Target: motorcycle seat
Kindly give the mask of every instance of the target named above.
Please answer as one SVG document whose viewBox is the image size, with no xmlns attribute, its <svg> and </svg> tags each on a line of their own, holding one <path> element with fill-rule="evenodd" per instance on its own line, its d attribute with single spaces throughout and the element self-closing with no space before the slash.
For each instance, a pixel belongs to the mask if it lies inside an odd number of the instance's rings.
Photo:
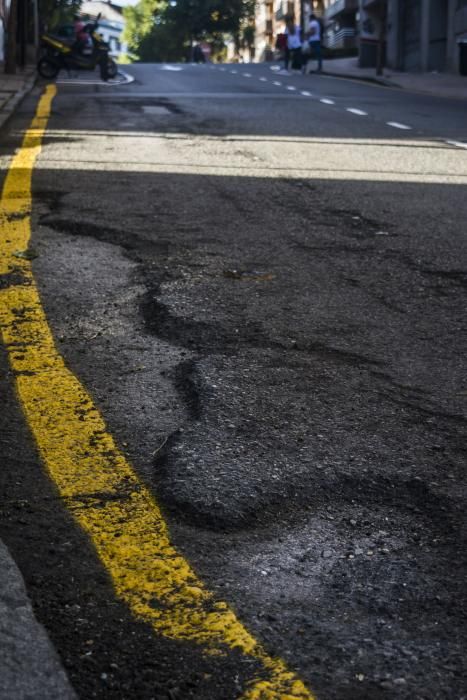
<svg viewBox="0 0 467 700">
<path fill-rule="evenodd" d="M 45 38 L 49 37 L 55 41 L 63 44 L 66 46 L 71 48 L 75 42 L 75 38 L 73 37 L 64 37 L 60 35 L 51 33 L 47 34 L 44 38 Z"/>
</svg>

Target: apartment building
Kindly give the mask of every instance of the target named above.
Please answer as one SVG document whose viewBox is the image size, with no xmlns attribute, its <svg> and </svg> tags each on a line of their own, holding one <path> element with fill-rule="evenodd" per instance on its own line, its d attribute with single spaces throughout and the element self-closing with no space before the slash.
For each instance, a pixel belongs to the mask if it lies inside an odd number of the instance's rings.
<svg viewBox="0 0 467 700">
<path fill-rule="evenodd" d="M 18 65 L 23 66 L 27 63 L 35 61 L 39 43 L 39 25 L 38 0 L 18 0 L 15 6 L 16 10 L 16 29 L 17 61 Z M 7 29 L 10 18 L 10 14 L 11 0 L 0 0 L 0 63 L 5 60 L 7 33 Z"/>
<path fill-rule="evenodd" d="M 325 45 L 330 49 L 357 49 L 359 0 L 325 0 L 324 5 L 325 39 Z"/>
<path fill-rule="evenodd" d="M 287 14 L 294 14 L 298 23 L 301 17 L 305 24 L 312 11 L 323 18 L 325 29 L 324 42 L 327 48 L 358 52 L 360 67 L 375 67 L 379 51 L 384 51 L 386 66 L 396 70 L 411 71 L 449 71 L 463 74 L 467 70 L 461 56 L 465 56 L 467 40 L 467 0 L 258 0 L 255 22 L 255 61 L 269 60 L 272 56 L 277 35 L 284 31 L 284 19 Z"/>
<path fill-rule="evenodd" d="M 371 67 L 376 65 L 379 50 L 384 51 L 386 65 L 396 70 L 411 71 L 446 71 L 462 73 L 467 70 L 460 56 L 465 56 L 467 37 L 467 0 L 326 0 L 324 14 L 326 25 L 326 45 L 330 48 L 358 49 L 360 67 Z"/>
<path fill-rule="evenodd" d="M 461 64 L 461 55 L 466 51 L 467 33 L 467 0 L 387 0 L 387 65 L 397 70 L 416 71 L 446 71 L 465 74 L 467 68 Z"/>
<path fill-rule="evenodd" d="M 109 44 L 111 55 L 117 58 L 121 54 L 125 54 L 128 49 L 127 44 L 122 39 L 123 34 L 126 22 L 123 13 L 122 7 L 107 0 L 85 0 L 80 7 L 80 13 L 83 17 L 96 18 L 100 13 L 99 28 L 99 32 L 102 36 L 104 41 Z"/>
<path fill-rule="evenodd" d="M 358 28 L 359 62 L 362 67 L 375 66 L 378 44 L 382 42 L 387 66 L 396 70 L 413 71 L 462 72 L 461 51 L 465 52 L 466 48 L 461 45 L 467 41 L 467 0 L 361 0 L 357 17 Z"/>
<path fill-rule="evenodd" d="M 275 36 L 277 29 L 275 18 L 274 0 L 261 0 L 256 4 L 255 25 L 255 48 L 254 57 L 256 61 L 271 60 L 274 48 Z"/>
</svg>

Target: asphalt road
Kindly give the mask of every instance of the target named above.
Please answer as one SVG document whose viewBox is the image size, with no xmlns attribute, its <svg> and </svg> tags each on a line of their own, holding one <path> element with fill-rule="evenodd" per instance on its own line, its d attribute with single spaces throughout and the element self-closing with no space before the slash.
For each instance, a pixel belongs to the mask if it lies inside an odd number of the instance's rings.
<svg viewBox="0 0 467 700">
<path fill-rule="evenodd" d="M 217 599 L 225 601 L 270 655 L 283 659 L 319 700 L 466 699 L 465 502 L 466 427 L 467 145 L 466 103 L 316 75 L 280 75 L 266 66 L 184 66 L 138 65 L 124 68 L 136 81 L 114 87 L 67 81 L 60 83 L 32 180 L 32 268 L 50 327 L 64 361 L 92 397 L 116 443 L 160 506 L 174 545 Z M 0 352 L 0 384 L 6 408 L 0 415 L 3 459 L 0 533 L 21 569 L 38 618 L 45 625 L 79 698 L 234 699 L 246 692 L 254 663 L 239 651 L 214 652 L 186 637 L 157 632 L 116 595 L 112 570 L 96 555 L 96 545 L 38 456 L 4 353 Z M 0 162 L 4 174 L 36 107 L 41 85 L 25 102 L 2 139 Z M 264 691 L 257 700 L 286 696 Z"/>
</svg>

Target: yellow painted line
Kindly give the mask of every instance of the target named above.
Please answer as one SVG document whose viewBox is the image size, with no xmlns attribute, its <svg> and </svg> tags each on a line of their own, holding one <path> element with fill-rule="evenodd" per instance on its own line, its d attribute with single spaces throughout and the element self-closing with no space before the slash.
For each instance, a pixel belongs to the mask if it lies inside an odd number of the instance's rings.
<svg viewBox="0 0 467 700">
<path fill-rule="evenodd" d="M 0 325 L 2 336 L 16 380 L 17 393 L 42 459 L 62 498 L 78 523 L 87 533 L 112 579 L 116 593 L 129 607 L 135 616 L 149 623 L 157 633 L 172 639 L 185 640 L 201 645 L 207 653 L 225 654 L 234 649 L 257 661 L 262 670 L 247 683 L 242 700 L 312 700 L 313 695 L 281 659 L 271 657 L 239 621 L 226 603 L 216 600 L 173 546 L 159 507 L 116 445 L 89 394 L 65 364 L 57 349 L 43 309 L 26 251 L 30 240 L 31 177 L 50 113 L 55 87 L 49 86 L 40 100 L 35 118 L 25 135 L 21 149 L 13 159 L 6 178 L 0 202 L 0 274 L 7 275 L 0 291 Z"/>
</svg>

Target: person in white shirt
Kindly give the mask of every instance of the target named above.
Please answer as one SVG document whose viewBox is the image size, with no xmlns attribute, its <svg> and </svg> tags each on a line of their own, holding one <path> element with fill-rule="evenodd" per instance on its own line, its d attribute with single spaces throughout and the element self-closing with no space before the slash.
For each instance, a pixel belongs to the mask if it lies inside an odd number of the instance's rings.
<svg viewBox="0 0 467 700">
<path fill-rule="evenodd" d="M 288 70 L 289 61 L 291 61 L 292 70 L 300 70 L 302 67 L 302 43 L 300 26 L 296 25 L 292 16 L 287 16 L 286 21 L 286 26 L 284 34 L 286 35 L 287 43 L 285 54 L 285 62 L 284 69 Z"/>
<path fill-rule="evenodd" d="M 309 52 L 304 69 L 306 73 L 306 65 L 311 58 L 316 58 L 318 65 L 317 72 L 321 72 L 322 68 L 322 56 L 321 43 L 322 39 L 321 34 L 321 26 L 315 14 L 311 14 L 307 35 L 308 39 Z"/>
</svg>

